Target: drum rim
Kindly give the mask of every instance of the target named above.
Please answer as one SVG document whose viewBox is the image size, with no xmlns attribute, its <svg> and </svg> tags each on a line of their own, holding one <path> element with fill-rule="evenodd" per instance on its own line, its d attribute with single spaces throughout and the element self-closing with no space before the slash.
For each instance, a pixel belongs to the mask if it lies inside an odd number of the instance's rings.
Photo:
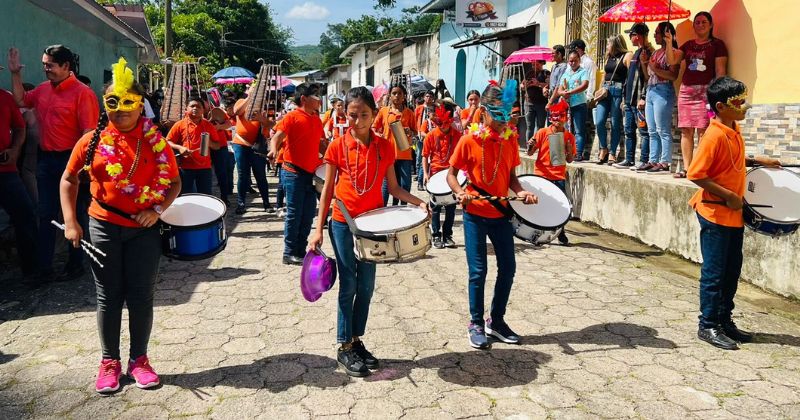
<svg viewBox="0 0 800 420">
<path fill-rule="evenodd" d="M 800 219 L 795 220 L 797 221 L 789 222 L 779 221 L 771 218 L 758 211 L 756 208 L 750 206 L 746 199 L 743 196 L 744 207 L 745 207 L 759 217 L 764 221 L 768 221 L 775 224 L 784 225 L 800 225 Z M 800 175 L 796 172 L 788 170 L 784 168 L 756 167 L 747 170 L 745 177 L 745 181 L 747 182 L 747 176 L 752 172 L 759 170 L 776 170 L 789 173 L 800 179 Z M 757 229 L 753 229 L 757 231 Z"/>
<path fill-rule="evenodd" d="M 222 215 L 215 219 L 209 222 L 202 224 L 189 226 L 179 225 L 174 225 L 167 222 L 159 218 L 159 223 L 167 226 L 172 230 L 198 230 L 210 227 L 215 225 L 219 223 L 227 214 L 227 207 L 223 201 L 217 197 L 205 194 L 197 193 L 187 193 L 175 198 L 187 196 L 200 196 L 212 198 L 222 204 L 224 210 Z"/>
<path fill-rule="evenodd" d="M 544 226 L 540 225 L 530 222 L 514 210 L 514 207 L 510 205 L 509 206 L 512 210 L 514 214 L 514 218 L 520 219 L 523 224 L 530 227 L 544 230 L 557 229 L 562 227 L 566 225 L 572 217 L 573 211 L 573 206 L 568 197 L 567 201 L 569 206 L 569 214 L 566 221 L 559 225 L 551 226 Z M 550 183 L 551 181 L 544 177 L 539 175 L 533 174 L 524 174 L 516 176 L 519 179 L 525 177 L 534 177 L 543 179 Z"/>
<path fill-rule="evenodd" d="M 445 196 L 449 194 L 454 194 L 454 193 L 451 188 L 451 192 L 439 193 L 435 193 L 429 190 L 430 181 L 425 187 L 426 192 L 428 192 L 430 196 L 431 195 L 436 196 Z M 465 178 L 464 182 L 460 183 L 460 185 L 463 189 L 469 182 L 469 179 L 465 173 Z M 431 178 L 439 173 L 447 171 L 449 169 L 445 169 L 443 170 L 438 172 L 430 177 Z M 461 173 L 461 171 L 458 172 Z"/>
<path fill-rule="evenodd" d="M 170 259 L 182 261 L 195 261 L 207 259 L 212 257 L 222 252 L 226 248 L 228 239 L 226 235 L 226 237 L 219 246 L 212 250 L 206 252 L 202 254 L 192 255 L 185 255 L 177 254 L 164 250 L 161 254 Z M 163 237 L 162 242 L 169 240 Z"/>
<path fill-rule="evenodd" d="M 401 229 L 393 230 L 369 231 L 364 231 L 373 234 L 395 234 L 399 232 L 409 230 L 418 227 L 427 223 L 431 220 L 429 215 L 428 215 L 419 222 Z M 400 206 L 386 206 L 375 209 L 365 212 L 354 218 L 354 222 L 358 218 L 373 212 L 387 208 L 397 207 L 400 208 L 408 208 L 415 209 L 411 206 L 404 205 Z M 353 233 L 353 235 L 360 239 L 369 239 L 367 238 Z"/>
</svg>

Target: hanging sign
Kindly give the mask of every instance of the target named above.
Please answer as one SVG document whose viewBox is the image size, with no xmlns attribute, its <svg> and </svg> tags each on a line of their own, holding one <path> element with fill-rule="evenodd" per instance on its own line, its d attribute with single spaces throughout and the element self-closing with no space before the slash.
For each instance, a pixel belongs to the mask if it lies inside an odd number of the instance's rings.
<svg viewBox="0 0 800 420">
<path fill-rule="evenodd" d="M 507 26 L 508 12 L 508 0 L 456 0 L 456 24 L 463 27 L 482 28 L 503 28 Z"/>
</svg>

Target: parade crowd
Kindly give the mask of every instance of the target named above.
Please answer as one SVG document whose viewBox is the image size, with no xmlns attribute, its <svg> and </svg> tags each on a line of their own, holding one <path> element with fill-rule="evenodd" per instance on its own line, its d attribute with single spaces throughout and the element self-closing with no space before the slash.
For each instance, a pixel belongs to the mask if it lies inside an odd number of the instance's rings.
<svg viewBox="0 0 800 420">
<path fill-rule="evenodd" d="M 745 164 L 780 165 L 775 159 L 746 157 L 738 125 L 747 111 L 747 87 L 726 75 L 728 52 L 723 41 L 714 37 L 712 15 L 703 11 L 694 17 L 695 38 L 677 46 L 675 28 L 668 22 L 659 23 L 651 46 L 648 26 L 636 23 L 626 31 L 634 51 L 622 35 L 608 38 L 601 83 L 594 81 L 597 70 L 581 39 L 553 48 L 553 65 L 546 71 L 544 60 L 529 64 L 519 98 L 518 80 L 490 81 L 483 91 L 469 91 L 464 105 L 455 103 L 443 81 L 415 97 L 403 83 L 392 84 L 386 96 L 376 100 L 366 87 L 357 87 L 330 101 L 330 110 L 321 116 L 321 85 L 302 83 L 276 114 L 264 110 L 246 118 L 247 99 L 225 90 L 216 108 L 200 90 L 193 91 L 181 120 L 166 126 L 157 122 L 158 97 L 137 83 L 123 59 L 113 65 L 113 82 L 104 88 L 102 106 L 91 89 L 79 80 L 74 53 L 62 45 L 46 47 L 41 58 L 46 81 L 37 86 L 25 85 L 19 51 L 11 47 L 7 61 L 12 77 L 10 92 L 0 91 L 0 203 L 14 224 L 24 282 L 32 287 L 80 278 L 85 273 L 82 239 L 107 253 L 103 266 L 90 262 L 97 292 L 98 329 L 103 353 L 95 387 L 101 394 L 117 391 L 121 375 L 120 338 L 122 307 L 128 306 L 131 347 L 126 373 L 143 389 L 160 384 L 146 354 L 153 323 L 153 298 L 161 253 L 158 218 L 181 193 L 212 194 L 215 178 L 220 198 L 227 206 L 234 193 L 233 170 L 237 170 L 234 214 L 248 212 L 248 194 L 259 194 L 266 213 L 284 218 L 282 263 L 301 266 L 306 252 L 322 246 L 326 228 L 335 253 L 338 276 L 337 361 L 350 376 L 366 376 L 381 363 L 363 343 L 378 264 L 356 258 L 349 218 L 390 205 L 407 204 L 430 214 L 434 248 L 454 247 L 453 228 L 457 205 L 462 208 L 469 300 L 468 344 L 477 349 L 489 349 L 493 340 L 515 345 L 520 337 L 504 320 L 516 271 L 513 230 L 507 203 L 476 198 L 480 196 L 507 196 L 510 190 L 526 205 L 536 206 L 539 197 L 521 186 L 516 169 L 521 163 L 519 144 L 527 144 L 526 153 L 535 157 L 535 173 L 568 192 L 567 162 L 589 161 L 591 130 L 596 130 L 600 148 L 596 163 L 653 174 L 671 173 L 673 116 L 676 100 L 684 166 L 673 175 L 687 178 L 701 187 L 690 203 L 698 215 L 703 264 L 700 282 L 699 338 L 723 349 L 733 349 L 753 336 L 737 328 L 731 317 L 742 260 L 744 173 Z M 414 180 L 420 191 L 441 171 L 458 202 L 435 207 L 411 193 Z M 57 228 L 51 220 L 63 220 L 64 236 L 70 244 L 68 261 L 58 275 L 53 265 Z M 483 292 L 488 273 L 487 238 L 493 247 L 498 269 L 487 319 Z M 564 135 L 563 156 L 556 156 L 549 142 L 555 132 Z M 401 148 L 392 125 L 398 121 L 413 147 Z M 267 173 L 273 170 L 278 178 L 273 207 Z M 315 174 L 323 162 L 325 166 L 320 192 L 315 186 Z M 524 117 L 526 133 L 518 133 L 517 124 Z M 624 132 L 625 156 L 617 161 Z M 680 68 L 684 67 L 677 94 L 674 89 Z M 570 245 L 565 231 L 557 242 Z M 207 137 L 210 153 L 201 152 Z"/>
</svg>

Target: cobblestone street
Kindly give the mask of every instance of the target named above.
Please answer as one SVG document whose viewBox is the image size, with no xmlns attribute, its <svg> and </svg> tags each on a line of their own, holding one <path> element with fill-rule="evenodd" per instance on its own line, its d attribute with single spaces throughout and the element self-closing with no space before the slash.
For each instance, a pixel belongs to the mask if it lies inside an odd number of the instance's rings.
<svg viewBox="0 0 800 420">
<path fill-rule="evenodd" d="M 314 303 L 305 302 L 299 290 L 299 267 L 281 265 L 283 220 L 267 214 L 255 203 L 244 216 L 228 215 L 228 248 L 212 260 L 189 263 L 163 260 L 156 295 L 155 324 L 148 353 L 164 385 L 156 390 L 139 390 L 126 379 L 119 393 L 103 398 L 93 391 L 100 354 L 94 309 L 94 288 L 88 276 L 74 283 L 52 284 L 34 292 L 23 290 L 11 272 L 2 273 L 0 307 L 0 418 L 192 418 L 390 418 L 427 419 L 480 417 L 513 418 L 800 418 L 800 325 L 791 317 L 797 306 L 742 284 L 735 320 L 744 329 L 760 332 L 756 342 L 729 353 L 697 340 L 697 267 L 639 244 L 572 221 L 569 226 L 572 247 L 548 246 L 537 248 L 517 241 L 517 273 L 506 320 L 523 337 L 521 345 L 494 344 L 489 352 L 470 349 L 466 335 L 468 316 L 463 230 L 458 215 L 455 230 L 458 249 L 430 250 L 426 257 L 411 263 L 380 265 L 365 341 L 383 365 L 366 379 L 349 378 L 335 361 L 336 287 Z M 127 353 L 126 317 L 123 321 L 123 356 Z M 333 255 L 327 233 L 323 249 Z M 490 279 L 496 267 L 490 254 Z"/>
</svg>

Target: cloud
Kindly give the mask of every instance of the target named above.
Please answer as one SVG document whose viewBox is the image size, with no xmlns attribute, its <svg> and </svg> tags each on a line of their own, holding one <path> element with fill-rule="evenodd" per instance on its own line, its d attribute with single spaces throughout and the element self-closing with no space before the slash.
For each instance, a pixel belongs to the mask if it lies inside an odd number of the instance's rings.
<svg viewBox="0 0 800 420">
<path fill-rule="evenodd" d="M 306 20 L 323 20 L 330 16 L 330 10 L 325 7 L 309 1 L 297 6 L 295 6 L 287 13 L 286 17 L 291 19 Z"/>
</svg>

